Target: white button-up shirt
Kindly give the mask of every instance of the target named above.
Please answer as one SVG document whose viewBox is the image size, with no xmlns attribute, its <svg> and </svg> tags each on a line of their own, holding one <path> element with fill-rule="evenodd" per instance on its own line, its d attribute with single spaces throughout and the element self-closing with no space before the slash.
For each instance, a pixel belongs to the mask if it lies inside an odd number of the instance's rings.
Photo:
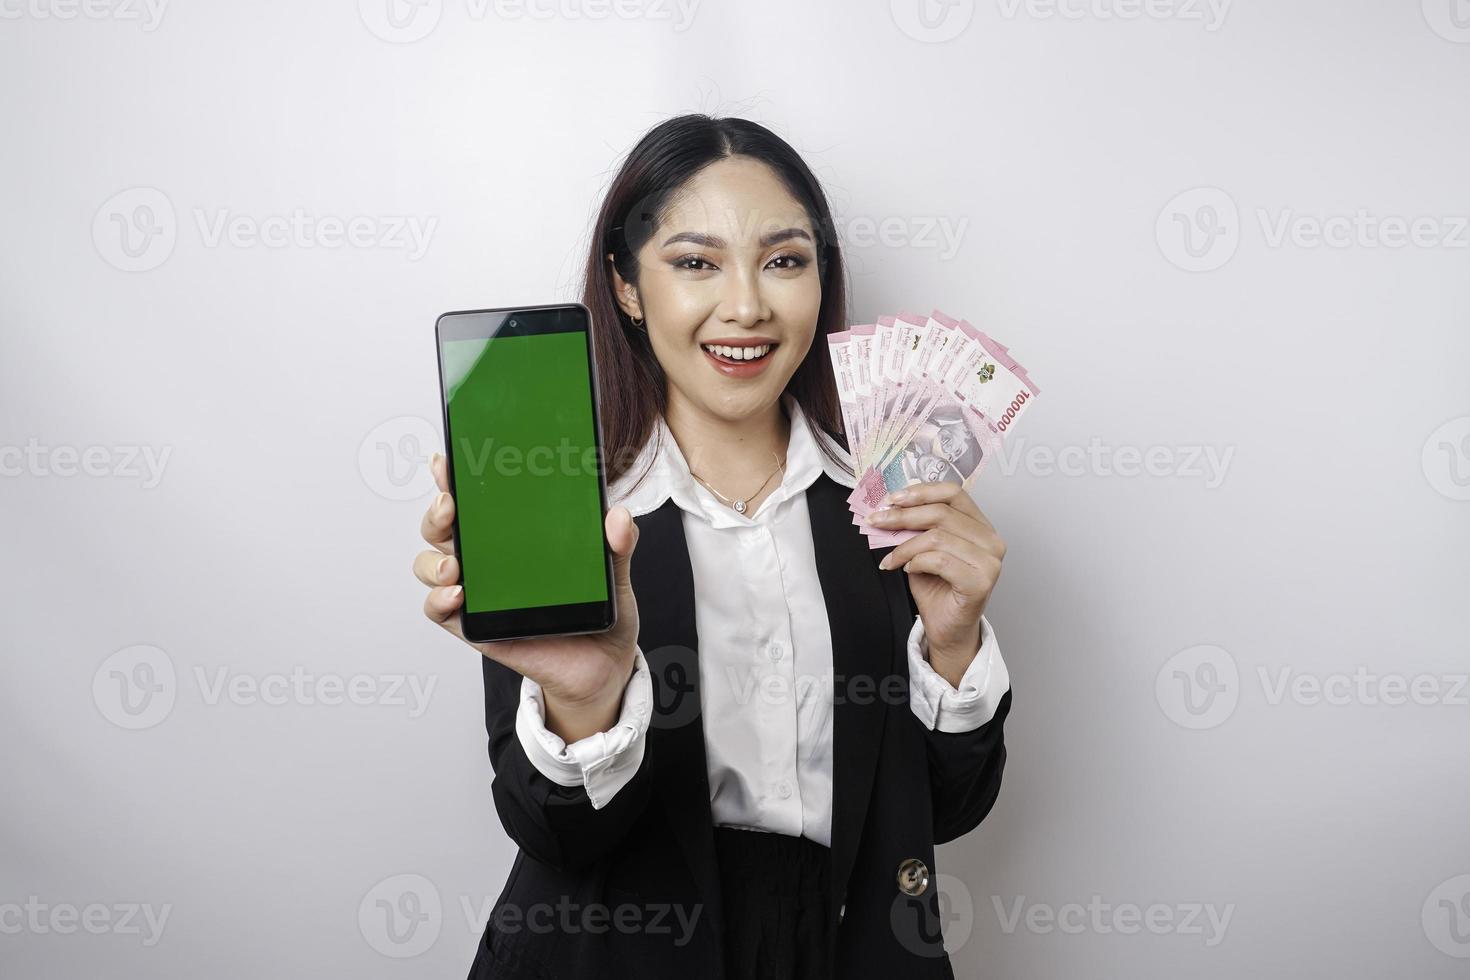
<svg viewBox="0 0 1470 980">
<path fill-rule="evenodd" d="M 833 653 L 826 607 L 817 572 L 805 491 L 823 472 L 847 488 L 855 486 L 850 454 L 806 419 L 795 398 L 783 395 L 791 425 L 784 480 L 751 514 L 739 514 L 691 477 L 686 461 L 663 418 L 632 467 L 609 488 L 610 505 L 624 504 L 635 517 L 651 512 L 671 497 L 680 508 L 693 577 L 702 717 L 714 824 L 803 836 L 830 847 L 833 791 Z M 516 733 L 532 764 L 552 781 L 565 786 L 584 786 L 594 808 L 600 808 L 633 777 L 642 760 L 652 709 L 652 683 L 641 647 L 614 727 L 568 744 L 545 727 L 543 695 L 537 683 L 523 677 Z M 908 641 L 911 710 L 927 728 L 948 732 L 971 731 L 990 720 L 1009 685 L 1008 673 L 988 621 L 981 619 L 981 648 L 956 689 L 929 665 L 923 622 L 917 616 Z M 818 439 L 841 460 L 834 463 L 819 449 Z M 659 596 L 637 596 L 639 603 L 658 602 Z"/>
</svg>

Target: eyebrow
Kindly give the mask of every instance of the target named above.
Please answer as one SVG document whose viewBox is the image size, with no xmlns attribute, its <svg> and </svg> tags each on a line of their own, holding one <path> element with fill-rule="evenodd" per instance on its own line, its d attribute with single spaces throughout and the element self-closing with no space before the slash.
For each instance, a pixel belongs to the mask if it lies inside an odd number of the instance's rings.
<svg viewBox="0 0 1470 980">
<path fill-rule="evenodd" d="M 664 247 L 677 242 L 688 242 L 704 247 L 715 249 L 723 249 L 727 244 L 719 237 L 697 232 L 688 231 L 674 234 L 663 242 Z M 764 248 L 792 239 L 801 238 L 811 243 L 811 237 L 804 229 L 790 227 L 763 235 L 758 244 Z"/>
</svg>

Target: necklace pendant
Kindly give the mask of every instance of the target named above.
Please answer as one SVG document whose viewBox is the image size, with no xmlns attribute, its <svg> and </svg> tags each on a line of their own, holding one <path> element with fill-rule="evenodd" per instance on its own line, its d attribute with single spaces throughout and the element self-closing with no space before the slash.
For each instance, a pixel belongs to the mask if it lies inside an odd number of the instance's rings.
<svg viewBox="0 0 1470 980">
<path fill-rule="evenodd" d="M 742 499 L 737 499 L 734 504 L 734 509 L 738 512 L 736 513 L 744 514 L 747 508 L 746 501 Z"/>
</svg>

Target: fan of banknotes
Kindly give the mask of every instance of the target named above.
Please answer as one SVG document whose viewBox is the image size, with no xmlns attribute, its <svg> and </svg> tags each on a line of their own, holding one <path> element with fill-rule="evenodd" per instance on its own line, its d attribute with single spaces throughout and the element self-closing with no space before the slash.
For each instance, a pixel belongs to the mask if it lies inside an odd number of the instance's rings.
<svg viewBox="0 0 1470 980">
<path fill-rule="evenodd" d="M 866 516 L 885 506 L 888 495 L 918 482 L 952 481 L 968 489 L 1039 391 L 1006 348 L 972 325 L 936 310 L 929 315 L 901 313 L 827 336 L 858 485 L 848 499 L 855 521 L 873 549 L 897 545 L 921 532 L 911 530 L 884 531 L 866 524 Z"/>
</svg>

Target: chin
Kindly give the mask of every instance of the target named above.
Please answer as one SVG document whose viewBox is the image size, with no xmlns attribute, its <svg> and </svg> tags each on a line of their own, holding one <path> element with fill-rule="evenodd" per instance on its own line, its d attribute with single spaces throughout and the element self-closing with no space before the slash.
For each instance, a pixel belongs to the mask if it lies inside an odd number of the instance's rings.
<svg viewBox="0 0 1470 980">
<path fill-rule="evenodd" d="M 718 389 L 704 388 L 705 397 L 701 399 L 713 414 L 727 421 L 740 421 L 758 416 L 769 410 L 773 403 L 777 405 L 790 377 L 780 379 L 763 377 L 757 382 L 741 382 L 718 378 Z"/>
</svg>

